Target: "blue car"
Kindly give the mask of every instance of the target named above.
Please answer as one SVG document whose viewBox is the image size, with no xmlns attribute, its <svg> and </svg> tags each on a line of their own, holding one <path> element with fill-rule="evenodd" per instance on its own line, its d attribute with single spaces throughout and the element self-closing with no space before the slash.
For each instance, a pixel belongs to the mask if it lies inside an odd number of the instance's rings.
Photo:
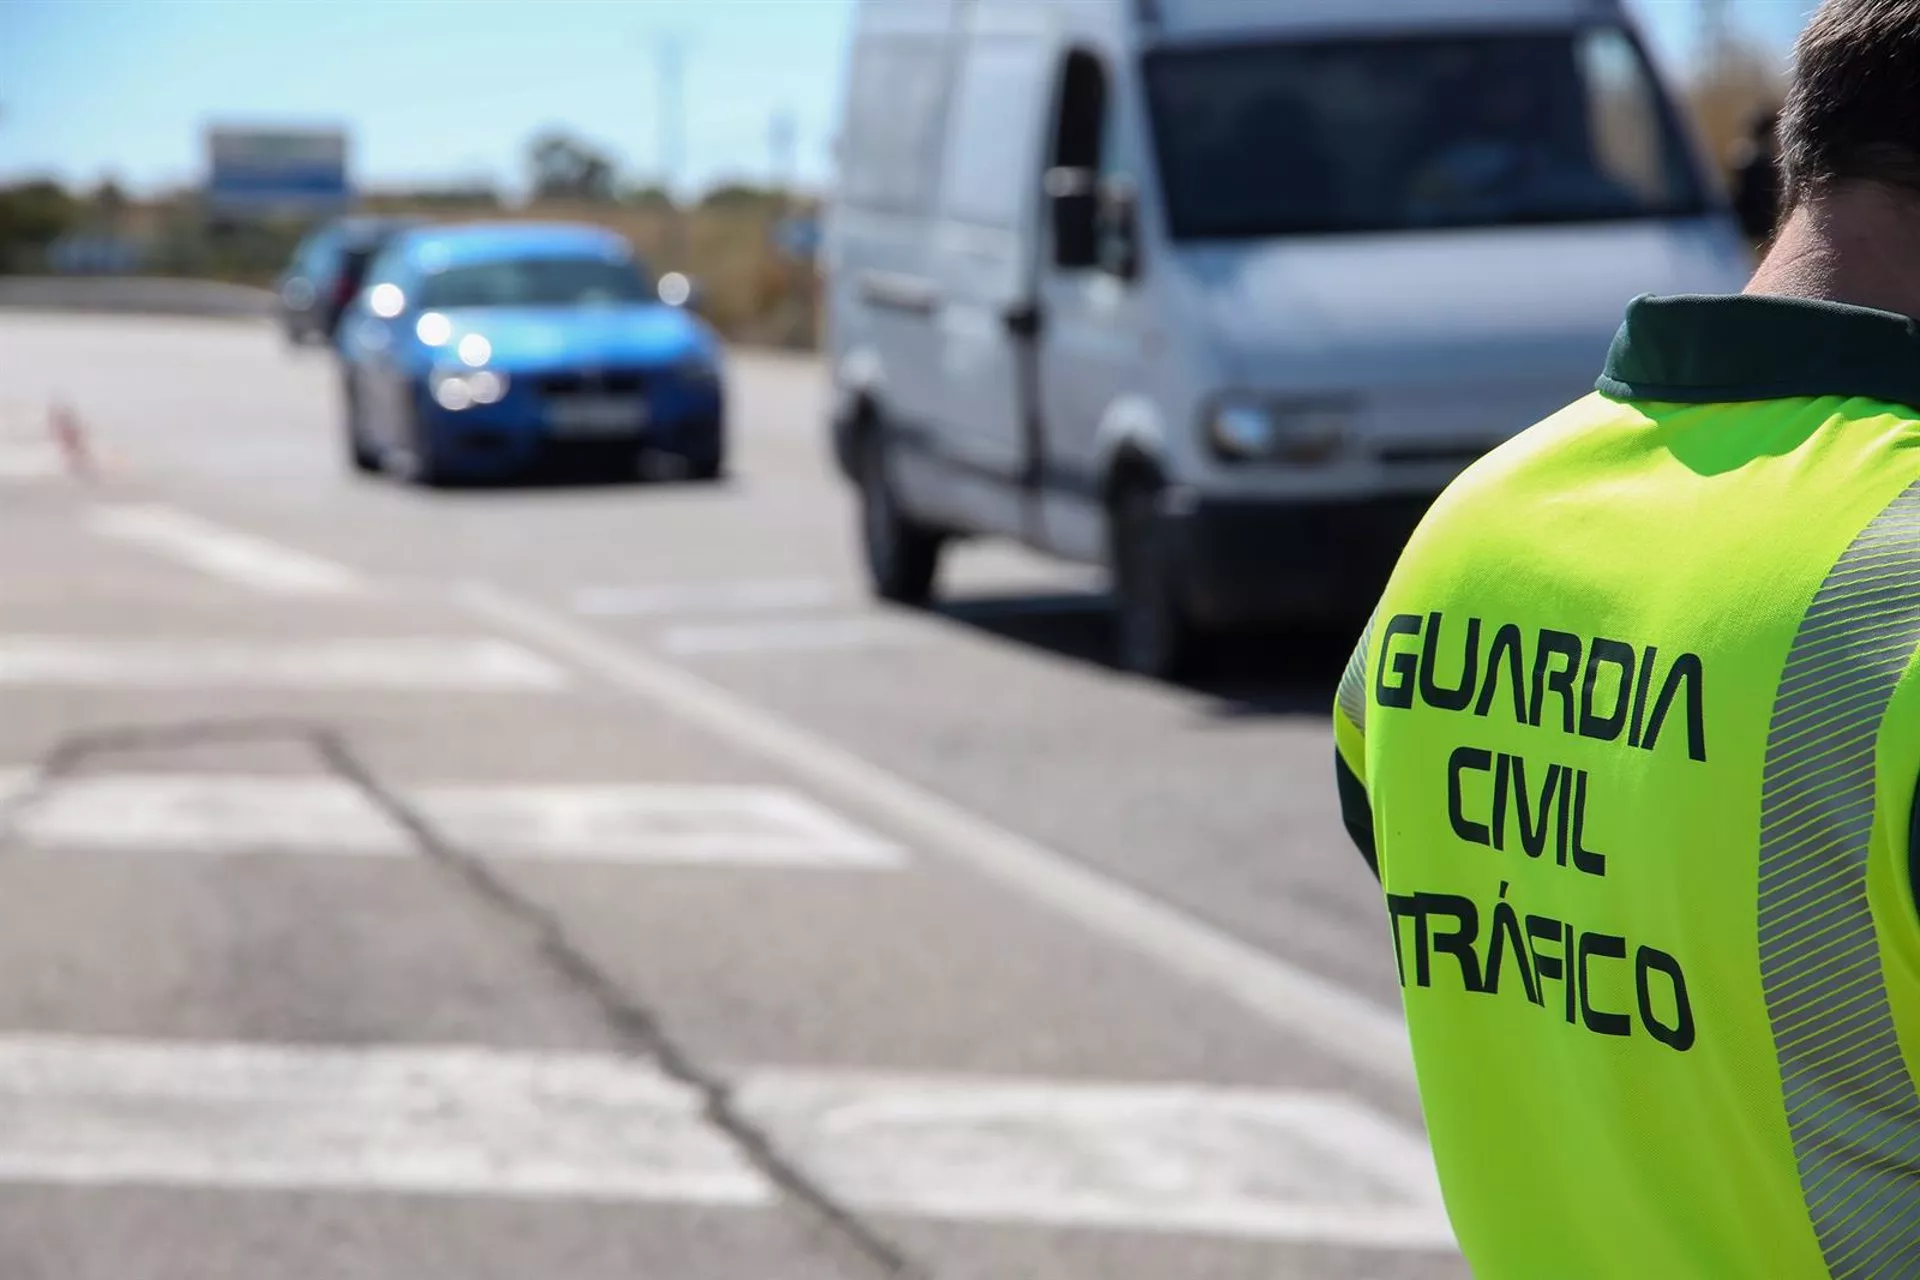
<svg viewBox="0 0 1920 1280">
<path fill-rule="evenodd" d="M 644 460 L 661 459 L 688 478 L 713 479 L 724 469 L 726 438 L 720 343 L 711 328 L 688 307 L 688 282 L 676 276 L 657 286 L 623 237 L 585 225 L 505 223 L 423 228 L 395 238 L 369 267 L 362 289 L 341 321 L 336 340 L 344 376 L 346 453 L 354 466 L 427 485 L 510 475 L 561 453 L 600 459 L 631 474 Z"/>
</svg>

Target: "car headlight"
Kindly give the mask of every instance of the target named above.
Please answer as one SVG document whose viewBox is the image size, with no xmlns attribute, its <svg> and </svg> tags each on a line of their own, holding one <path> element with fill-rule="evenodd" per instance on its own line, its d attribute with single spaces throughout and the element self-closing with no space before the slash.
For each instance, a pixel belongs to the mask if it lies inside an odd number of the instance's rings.
<svg viewBox="0 0 1920 1280">
<path fill-rule="evenodd" d="M 457 412 L 475 405 L 495 404 L 505 396 L 509 382 L 508 376 L 498 370 L 477 370 L 446 370 L 434 372 L 429 381 L 430 392 L 435 403 L 447 411 Z"/>
<path fill-rule="evenodd" d="M 1270 397 L 1230 396 L 1217 401 L 1208 411 L 1207 436 L 1216 455 L 1233 462 L 1271 461 L 1308 465 L 1322 463 L 1334 457 L 1344 445 L 1354 414 L 1354 405 L 1345 401 L 1291 399 Z"/>
</svg>

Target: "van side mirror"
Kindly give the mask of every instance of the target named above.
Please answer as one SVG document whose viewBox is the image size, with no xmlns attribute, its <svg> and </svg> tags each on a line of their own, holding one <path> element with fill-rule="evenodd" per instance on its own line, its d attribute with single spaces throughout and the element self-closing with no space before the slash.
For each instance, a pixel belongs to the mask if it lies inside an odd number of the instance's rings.
<svg viewBox="0 0 1920 1280">
<path fill-rule="evenodd" d="M 1130 179 L 1114 178 L 1103 184 L 1098 199 L 1096 264 L 1103 270 L 1124 281 L 1131 281 L 1138 276 L 1140 264 L 1137 191 Z"/>
<path fill-rule="evenodd" d="M 1045 190 L 1050 205 L 1055 266 L 1067 269 L 1091 268 L 1099 264 L 1098 200 L 1094 170 L 1082 168 L 1056 167 L 1046 171 Z"/>
</svg>

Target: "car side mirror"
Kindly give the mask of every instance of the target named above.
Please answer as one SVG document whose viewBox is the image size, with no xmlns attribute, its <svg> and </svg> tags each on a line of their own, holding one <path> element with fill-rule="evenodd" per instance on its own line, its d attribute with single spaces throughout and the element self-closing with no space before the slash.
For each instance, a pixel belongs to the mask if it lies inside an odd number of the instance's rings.
<svg viewBox="0 0 1920 1280">
<path fill-rule="evenodd" d="M 1140 266 L 1137 190 L 1130 179 L 1114 178 L 1103 184 L 1099 196 L 1096 256 L 1101 269 L 1122 280 L 1130 281 L 1138 277 Z"/>
<path fill-rule="evenodd" d="M 1098 200 L 1095 171 L 1084 168 L 1056 167 L 1046 172 L 1045 191 L 1050 204 L 1055 266 L 1066 269 L 1090 268 L 1098 265 Z"/>
</svg>

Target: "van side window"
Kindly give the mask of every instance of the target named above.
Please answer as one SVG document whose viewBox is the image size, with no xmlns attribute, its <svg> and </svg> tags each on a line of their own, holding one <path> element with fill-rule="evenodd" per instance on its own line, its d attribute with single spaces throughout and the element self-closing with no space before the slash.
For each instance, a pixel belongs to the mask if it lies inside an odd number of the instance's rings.
<svg viewBox="0 0 1920 1280">
<path fill-rule="evenodd" d="M 999 37 L 975 37 L 966 53 L 954 109 L 942 187 L 944 212 L 953 219 L 983 226 L 1011 229 L 1021 227 L 1039 179 L 1040 160 L 1036 153 L 1046 109 L 1044 95 L 1050 88 L 1042 48 L 1036 41 Z"/>
<path fill-rule="evenodd" d="M 1140 243 L 1137 221 L 1140 163 L 1139 141 L 1131 120 L 1117 95 L 1108 95 L 1098 174 L 1097 255 L 1102 270 L 1130 281 L 1139 270 Z"/>
<path fill-rule="evenodd" d="M 1064 269 L 1090 268 L 1098 263 L 1097 218 L 1098 187 L 1108 155 L 1110 99 L 1105 71 L 1097 58 L 1081 50 L 1067 55 L 1060 76 L 1055 125 L 1048 171 L 1048 195 L 1055 203 L 1052 240 L 1053 264 Z"/>
<path fill-rule="evenodd" d="M 854 53 L 849 79 L 845 134 L 841 140 L 843 166 L 840 180 L 846 200 L 852 205 L 892 213 L 914 214 L 926 212 L 933 204 L 947 87 L 946 54 L 941 41 L 906 38 L 869 38 Z"/>
</svg>

